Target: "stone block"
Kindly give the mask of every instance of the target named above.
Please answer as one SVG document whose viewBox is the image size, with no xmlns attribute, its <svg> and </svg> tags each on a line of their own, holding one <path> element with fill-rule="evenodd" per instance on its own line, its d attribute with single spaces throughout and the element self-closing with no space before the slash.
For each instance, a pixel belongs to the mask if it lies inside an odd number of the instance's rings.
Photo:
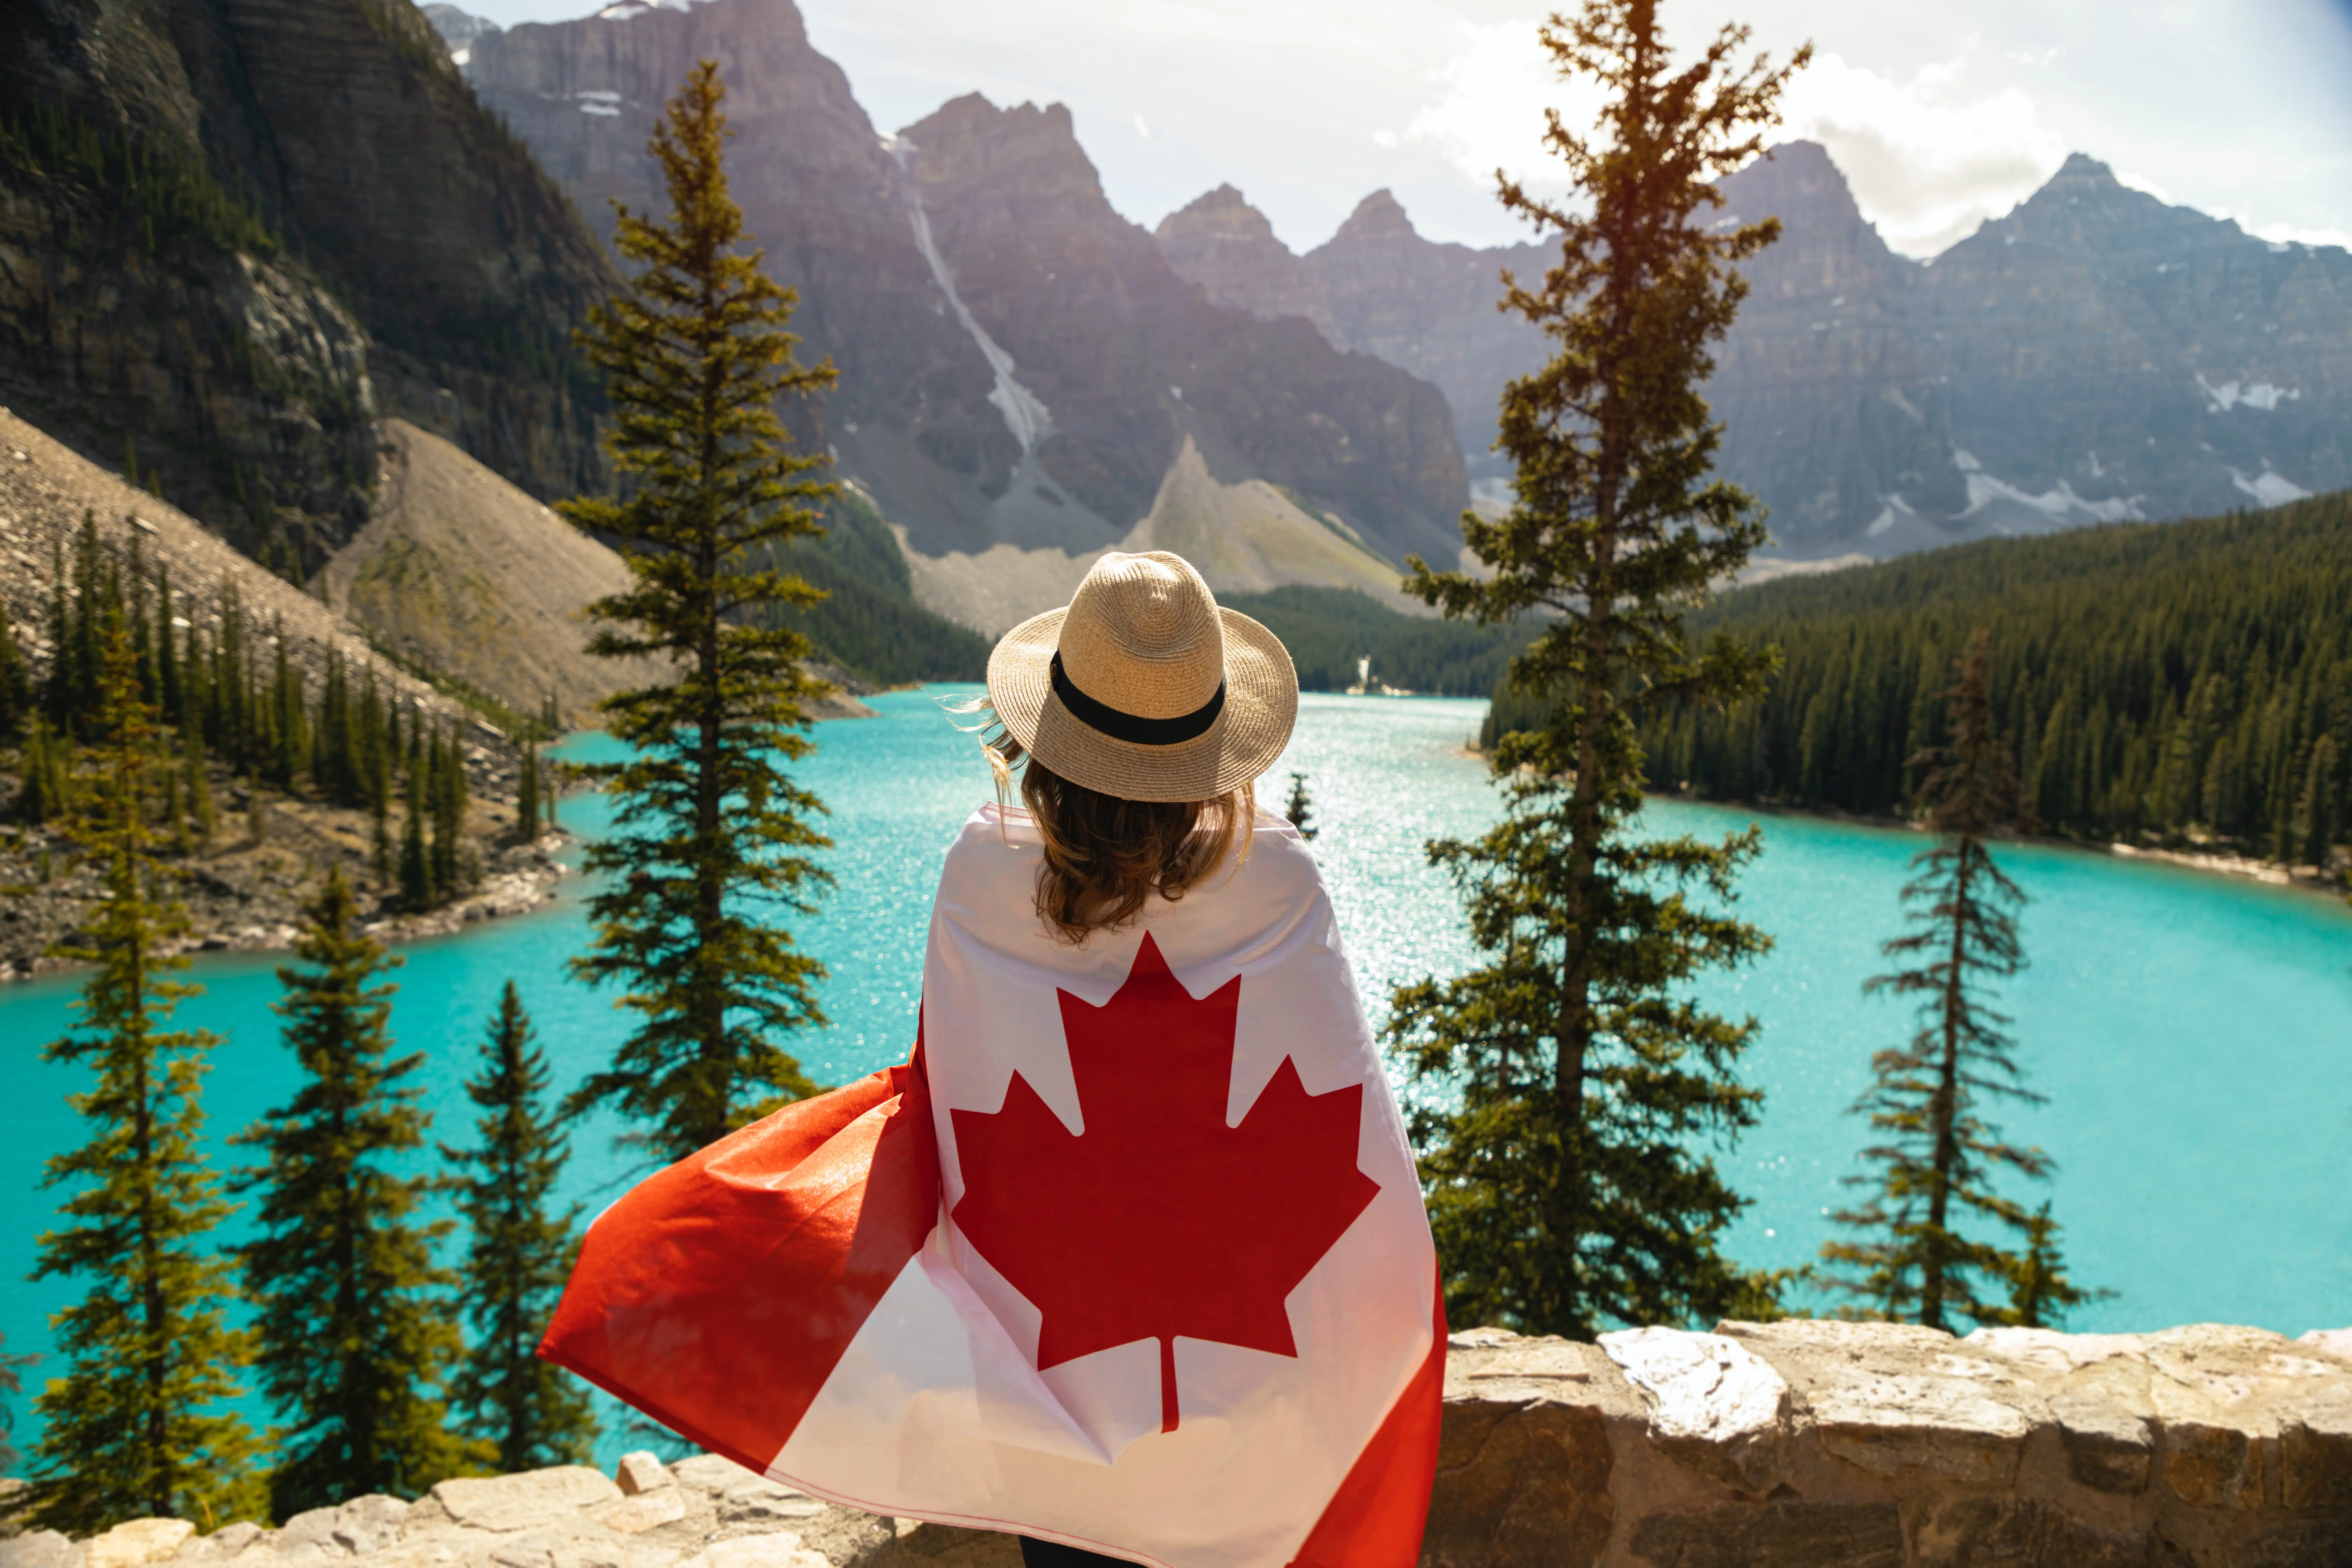
<svg viewBox="0 0 2352 1568">
<path fill-rule="evenodd" d="M 1449 1399 L 1444 1413 L 1435 1488 L 1423 1548 L 1422 1568 L 1592 1568 L 1607 1547 L 1616 1515 L 1609 1487 L 1614 1456 L 1600 1413 L 1560 1400 L 1536 1398 L 1515 1404 Z"/>
<path fill-rule="evenodd" d="M 656 1490 L 625 1496 L 611 1501 L 592 1506 L 585 1515 L 607 1529 L 622 1534 L 635 1534 L 683 1520 L 688 1512 L 682 1489 L 672 1484 Z"/>
<path fill-rule="evenodd" d="M 210 1534 L 198 1536 L 182 1548 L 172 1561 L 179 1564 L 224 1563 L 257 1547 L 266 1552 L 275 1548 L 273 1533 L 250 1521 L 236 1521 Z"/>
<path fill-rule="evenodd" d="M 467 1528 L 497 1531 L 520 1531 L 556 1517 L 621 1498 L 619 1487 L 596 1468 L 582 1466 L 566 1466 L 493 1478 L 456 1478 L 436 1484 L 430 1494 L 453 1521 Z"/>
<path fill-rule="evenodd" d="M 40 1530 L 0 1540 L 0 1568 L 82 1568 L 86 1547 L 56 1531 Z"/>
<path fill-rule="evenodd" d="M 618 1461 L 614 1479 L 623 1494 L 632 1497 L 659 1489 L 676 1488 L 676 1478 L 652 1452 L 640 1450 L 624 1455 Z"/>
<path fill-rule="evenodd" d="M 2168 1418 L 2164 1423 L 2163 1478 L 2174 1495 L 2191 1507 L 2251 1510 L 2263 1507 L 2263 1446 L 2258 1437 L 2238 1427 Z"/>
<path fill-rule="evenodd" d="M 2076 1483 L 2107 1494 L 2134 1495 L 2145 1491 L 2149 1480 L 2158 1436 L 2153 1424 L 2102 1390 L 2063 1389 L 2053 1394 L 2049 1404 L 2058 1423 L 2069 1475 Z"/>
<path fill-rule="evenodd" d="M 2015 1479 L 2027 1436 L 2046 1411 L 2028 1374 L 1994 1354 L 1964 1347 L 1947 1332 L 1911 1325 L 1790 1320 L 1771 1324 L 1726 1323 L 1719 1330 L 1748 1346 L 1787 1380 L 1800 1420 L 1808 1417 L 1820 1449 L 1863 1470 L 1889 1478 L 1909 1474 L 1975 1485 L 2007 1487 Z"/>
<path fill-rule="evenodd" d="M 1778 1501 L 1760 1505 L 1733 1504 L 1705 1510 L 1654 1513 L 1633 1523 L 1629 1545 L 1636 1560 L 1657 1568 L 1906 1568 L 1900 1510 L 1890 1503 Z"/>
<path fill-rule="evenodd" d="M 2097 1528 L 2044 1499 L 1967 1497 L 1927 1510 L 1913 1531 L 1911 1561 L 1925 1568 L 2146 1568 L 2163 1560 L 2151 1532 L 2142 1529 L 2121 1533 Z"/>
<path fill-rule="evenodd" d="M 2340 1328 L 2332 1330 L 2312 1330 L 2299 1336 L 2296 1342 L 2326 1351 L 2352 1363 L 2352 1328 Z"/>
<path fill-rule="evenodd" d="M 195 1524 L 186 1520 L 152 1518 L 126 1521 L 89 1540 L 85 1545 L 84 1568 L 139 1568 L 173 1556 L 195 1533 Z"/>
<path fill-rule="evenodd" d="M 2282 1504 L 2289 1510 L 2352 1509 L 2352 1422 L 2339 1418 L 2294 1422 L 2282 1427 L 2279 1447 Z M 2347 1557 L 2352 1557 L 2352 1542 L 2347 1542 Z"/>
<path fill-rule="evenodd" d="M 1654 1327 L 1601 1334 L 1599 1343 L 1650 1403 L 1648 1434 L 1653 1444 L 1675 1460 L 1749 1493 L 1769 1492 L 1787 1474 L 1790 1394 L 1780 1374 L 1732 1338 Z"/>
<path fill-rule="evenodd" d="M 314 1555 L 329 1557 L 362 1556 L 376 1552 L 402 1535 L 412 1504 L 396 1498 L 377 1494 L 350 1500 L 339 1506 L 307 1510 L 289 1520 L 275 1542 L 278 1552 L 299 1560 Z"/>
<path fill-rule="evenodd" d="M 760 1474 L 719 1455 L 699 1452 L 667 1467 L 678 1484 L 716 1494 L 722 1493 L 747 1479 L 758 1479 Z"/>
</svg>

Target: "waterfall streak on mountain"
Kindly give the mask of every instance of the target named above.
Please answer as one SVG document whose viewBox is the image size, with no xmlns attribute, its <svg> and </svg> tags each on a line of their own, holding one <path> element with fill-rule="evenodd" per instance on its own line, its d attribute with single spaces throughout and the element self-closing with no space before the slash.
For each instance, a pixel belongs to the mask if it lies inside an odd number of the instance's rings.
<svg viewBox="0 0 2352 1568">
<path fill-rule="evenodd" d="M 959 296 L 951 272 L 937 247 L 908 163 L 913 145 L 902 136 L 888 142 L 890 153 L 907 176 L 908 206 L 917 245 L 961 324 L 977 345 L 994 374 L 995 384 L 987 400 L 998 408 L 1027 458 L 1053 431 L 1051 415 L 1041 401 L 1015 379 L 1013 359 L 981 327 Z"/>
</svg>

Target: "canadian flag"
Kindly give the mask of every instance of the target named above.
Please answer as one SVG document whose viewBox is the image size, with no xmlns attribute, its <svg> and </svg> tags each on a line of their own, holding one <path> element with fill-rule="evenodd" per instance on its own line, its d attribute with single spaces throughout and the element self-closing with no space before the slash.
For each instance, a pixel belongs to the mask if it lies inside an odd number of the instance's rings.
<svg viewBox="0 0 2352 1568">
<path fill-rule="evenodd" d="M 1070 946 L 1029 916 L 1040 849 L 1028 816 L 990 805 L 969 820 L 950 851 L 929 934 L 918 1044 L 911 1062 L 780 1111 L 645 1181 L 596 1220 L 541 1352 L 700 1445 L 814 1495 L 881 1514 L 1028 1534 L 1166 1568 L 1410 1568 L 1417 1558 L 1437 1453 L 1444 1340 L 1435 1261 L 1403 1128 L 1366 1026 L 1317 865 L 1288 825 L 1261 816 L 1248 854 L 1180 900 L 1153 900 L 1138 923 Z"/>
</svg>

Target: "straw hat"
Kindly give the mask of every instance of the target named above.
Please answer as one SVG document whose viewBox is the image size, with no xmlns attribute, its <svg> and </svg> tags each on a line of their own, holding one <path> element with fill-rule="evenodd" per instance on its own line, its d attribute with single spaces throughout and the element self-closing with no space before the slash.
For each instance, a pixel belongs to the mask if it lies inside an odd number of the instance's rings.
<svg viewBox="0 0 2352 1568">
<path fill-rule="evenodd" d="M 1096 792 L 1130 800 L 1163 802 L 1205 800 L 1231 791 L 1262 774 L 1281 755 L 1296 720 L 1298 687 L 1292 661 L 1277 637 L 1248 616 L 1220 607 L 1195 568 L 1175 553 L 1107 553 L 1095 563 L 1066 606 L 1033 617 L 1004 635 L 992 653 L 986 675 L 990 701 L 1009 733 L 1055 773 Z"/>
</svg>

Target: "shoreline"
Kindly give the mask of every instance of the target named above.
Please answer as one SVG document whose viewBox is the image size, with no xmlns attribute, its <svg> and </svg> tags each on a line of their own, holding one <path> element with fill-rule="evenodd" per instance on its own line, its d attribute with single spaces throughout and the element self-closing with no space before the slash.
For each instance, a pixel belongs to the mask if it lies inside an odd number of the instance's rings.
<svg viewBox="0 0 2352 1568">
<path fill-rule="evenodd" d="M 2226 851 L 2142 847 L 2114 840 L 2085 839 L 2050 835 L 2014 835 L 2001 841 L 2160 864 L 2352 902 L 2352 888 L 2342 876 L 2315 876 L 2309 868 L 2290 867 Z M 1851 812 L 1836 808 L 1713 800 L 1700 795 L 1666 791 L 1644 791 L 1645 799 L 1750 812 L 1762 816 L 1794 817 L 1864 827 L 1924 833 L 1925 826 L 1910 818 Z M 1463 746 L 1460 755 L 1483 760 L 1486 753 L 1474 743 Z"/>
<path fill-rule="evenodd" d="M 488 856 L 478 883 L 462 897 L 421 913 L 387 913 L 382 899 L 362 918 L 360 930 L 391 948 L 457 932 L 488 921 L 531 912 L 555 901 L 557 886 L 574 873 L 557 855 L 578 840 L 559 826 L 530 841 L 512 843 Z M 182 899 L 192 925 L 185 936 L 158 945 L 158 955 L 192 957 L 226 953 L 290 952 L 301 929 L 281 908 L 257 921 L 207 917 L 202 901 Z M 91 968 L 89 961 L 49 956 L 46 943 L 35 952 L 0 953 L 0 985 L 41 980 Z M 98 899 L 68 885 L 46 893 L 44 900 L 54 916 L 68 903 L 89 907 Z M 185 872 L 191 880 L 210 879 L 200 867 Z M 29 890 L 10 887 L 11 894 Z"/>
<path fill-rule="evenodd" d="M 2011 835 L 1999 841 L 2161 864 L 2344 900 L 2350 892 L 2342 878 L 2315 876 L 2306 868 L 2294 868 L 2225 851 L 2141 847 L 2116 840 L 2084 839 L 2053 835 Z M 1672 792 L 1645 792 L 1645 798 L 1876 828 L 1926 834 L 1925 826 L 1909 818 L 1856 813 L 1832 808 L 1717 801 Z"/>
</svg>

